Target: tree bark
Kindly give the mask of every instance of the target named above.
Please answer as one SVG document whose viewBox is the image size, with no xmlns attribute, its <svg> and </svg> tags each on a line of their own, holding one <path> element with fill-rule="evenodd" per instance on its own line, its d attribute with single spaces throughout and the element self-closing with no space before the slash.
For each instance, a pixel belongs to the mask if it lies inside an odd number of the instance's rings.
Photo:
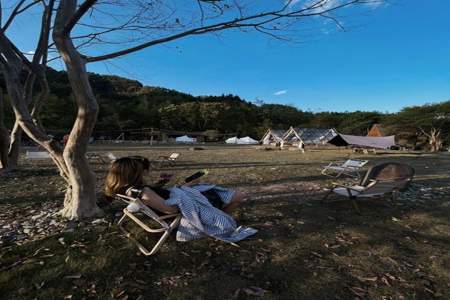
<svg viewBox="0 0 450 300">
<path fill-rule="evenodd" d="M 68 139 L 63 155 L 69 174 L 68 178 L 70 187 L 67 191 L 63 209 L 61 213 L 65 217 L 72 219 L 97 215 L 101 212 L 96 203 L 96 178 L 90 167 L 86 157 L 87 146 L 97 118 L 98 110 L 98 105 L 89 82 L 84 59 L 80 55 L 73 44 L 68 32 L 65 31 L 66 20 L 70 20 L 75 13 L 77 5 L 77 1 L 73 0 L 61 0 L 58 8 L 54 26 L 53 37 L 56 46 L 66 66 L 69 79 L 77 106 L 77 117 Z"/>
<path fill-rule="evenodd" d="M 11 132 L 10 139 L 9 149 L 8 152 L 8 156 L 10 167 L 13 169 L 17 168 L 18 164 L 22 135 L 22 129 L 19 124 L 20 123 L 16 121 Z"/>
<path fill-rule="evenodd" d="M 3 92 L 4 91 L 0 90 L 0 168 L 3 172 L 9 169 L 8 149 L 9 143 L 9 134 L 4 124 L 4 108 L 3 110 L 4 104 Z"/>
</svg>

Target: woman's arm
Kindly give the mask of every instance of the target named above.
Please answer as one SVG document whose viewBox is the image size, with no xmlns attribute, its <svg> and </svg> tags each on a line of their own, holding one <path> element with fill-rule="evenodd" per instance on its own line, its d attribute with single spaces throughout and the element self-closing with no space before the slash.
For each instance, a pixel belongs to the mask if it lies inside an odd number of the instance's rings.
<svg viewBox="0 0 450 300">
<path fill-rule="evenodd" d="M 141 198 L 142 202 L 150 207 L 167 214 L 177 213 L 179 211 L 177 206 L 169 206 L 164 204 L 165 200 L 148 187 L 144 187 Z"/>
</svg>

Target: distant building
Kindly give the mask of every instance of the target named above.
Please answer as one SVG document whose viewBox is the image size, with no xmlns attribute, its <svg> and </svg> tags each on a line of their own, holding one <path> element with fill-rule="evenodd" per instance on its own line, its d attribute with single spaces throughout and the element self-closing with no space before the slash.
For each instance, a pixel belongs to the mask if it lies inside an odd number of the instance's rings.
<svg viewBox="0 0 450 300">
<path fill-rule="evenodd" d="M 382 129 L 380 124 L 374 124 L 368 132 L 367 136 L 372 137 L 384 137 L 385 135 L 383 129 Z"/>
</svg>

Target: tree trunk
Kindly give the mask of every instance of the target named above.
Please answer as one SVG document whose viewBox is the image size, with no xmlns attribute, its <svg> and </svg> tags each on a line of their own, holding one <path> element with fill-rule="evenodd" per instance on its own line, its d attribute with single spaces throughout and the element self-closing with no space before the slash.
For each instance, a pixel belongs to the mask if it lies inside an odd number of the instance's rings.
<svg viewBox="0 0 450 300">
<path fill-rule="evenodd" d="M 77 117 L 68 139 L 64 152 L 63 157 L 69 173 L 69 182 L 70 186 L 67 191 L 64 203 L 64 208 L 61 213 L 65 217 L 72 219 L 96 215 L 101 212 L 96 203 L 96 178 L 89 165 L 86 156 L 87 146 L 97 118 L 98 110 L 98 105 L 89 82 L 84 60 L 74 46 L 68 32 L 64 33 L 65 22 L 75 13 L 77 6 L 77 1 L 73 0 L 61 0 L 58 8 L 54 26 L 53 37 L 56 46 L 63 59 L 67 69 L 67 73 L 78 109 L 77 113 Z"/>
<path fill-rule="evenodd" d="M 9 169 L 8 149 L 9 143 L 9 134 L 4 124 L 4 109 L 3 111 L 4 104 L 3 91 L 0 90 L 0 169 L 4 171 Z"/>
<path fill-rule="evenodd" d="M 19 122 L 16 121 L 13 128 L 11 132 L 9 149 L 8 153 L 8 157 L 11 169 L 17 168 L 18 164 L 22 135 L 22 129 L 19 125 Z"/>
</svg>

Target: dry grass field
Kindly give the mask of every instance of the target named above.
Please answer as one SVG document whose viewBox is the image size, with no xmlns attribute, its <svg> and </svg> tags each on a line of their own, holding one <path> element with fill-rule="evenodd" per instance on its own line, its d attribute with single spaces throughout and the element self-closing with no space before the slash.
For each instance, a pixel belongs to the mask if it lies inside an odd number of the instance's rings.
<svg viewBox="0 0 450 300">
<path fill-rule="evenodd" d="M 320 169 L 330 161 L 345 160 L 351 153 L 346 150 L 311 150 L 303 154 L 296 151 L 260 150 L 250 147 L 206 146 L 204 150 L 191 150 L 187 147 L 151 147 L 95 146 L 91 151 L 104 155 L 110 152 L 117 156 L 142 155 L 151 159 L 174 152 L 181 152 L 180 160 L 174 165 L 154 169 L 148 181 L 155 180 L 162 172 L 175 174 L 175 182 L 201 169 L 209 169 L 206 181 L 240 189 L 246 196 L 246 203 L 234 215 L 240 224 L 255 227 L 260 231 L 253 238 L 240 242 L 238 247 L 208 238 L 180 244 L 172 236 L 155 257 L 144 257 L 131 242 L 122 236 L 116 225 L 121 208 L 120 204 L 104 206 L 105 216 L 100 219 L 66 223 L 54 214 L 62 205 L 64 186 L 51 162 L 23 162 L 23 169 L 0 177 L 0 299 L 250 299 L 256 297 L 262 299 L 445 299 L 450 298 L 450 158 L 449 154 L 391 153 L 363 156 L 373 164 L 390 161 L 403 162 L 414 166 L 417 174 L 411 187 L 394 203 L 387 198 L 360 202 L 361 214 L 357 214 L 346 200 L 322 204 L 320 200 L 332 180 L 320 174 Z M 100 199 L 107 164 L 92 161 L 98 177 L 98 190 Z M 150 243 L 155 239 L 140 235 Z"/>
</svg>

